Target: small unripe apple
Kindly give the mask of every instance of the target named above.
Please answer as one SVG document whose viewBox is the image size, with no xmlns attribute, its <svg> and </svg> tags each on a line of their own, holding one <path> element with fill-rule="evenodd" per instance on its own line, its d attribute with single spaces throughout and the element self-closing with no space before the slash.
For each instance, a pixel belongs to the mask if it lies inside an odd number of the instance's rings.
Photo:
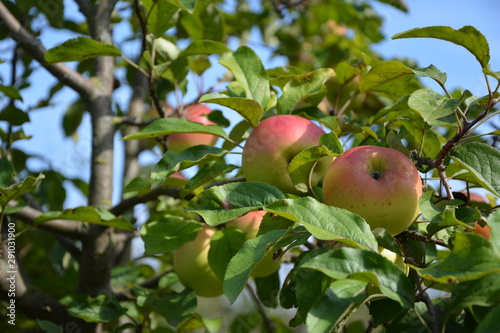
<svg viewBox="0 0 500 333">
<path fill-rule="evenodd" d="M 198 232 L 194 241 L 186 243 L 174 252 L 173 257 L 173 267 L 183 285 L 193 290 L 198 296 L 207 297 L 215 297 L 223 294 L 223 283 L 214 273 L 208 263 L 208 254 L 210 247 L 210 239 L 217 230 L 214 228 L 206 226 Z"/>
<path fill-rule="evenodd" d="M 242 161 L 242 172 L 248 181 L 259 181 L 267 183 L 276 187 L 283 192 L 288 193 L 300 194 L 293 184 L 288 172 L 288 167 L 293 158 L 300 152 L 305 149 L 319 144 L 319 139 L 325 132 L 317 125 L 305 118 L 293 115 L 275 115 L 264 120 L 255 127 L 247 139 L 243 150 Z M 312 173 L 312 177 L 311 182 L 314 187 L 323 176 L 333 158 L 331 157 L 323 157 L 318 162 Z"/>
<path fill-rule="evenodd" d="M 419 214 L 418 200 L 422 193 L 422 184 L 418 171 L 409 158 L 395 149 L 372 146 L 359 146 L 348 150 L 332 162 L 326 173 L 323 183 L 323 196 L 325 204 L 346 209 L 363 217 L 373 230 L 378 227 L 386 228 L 393 235 L 397 235 L 409 227 Z"/>
<path fill-rule="evenodd" d="M 400 255 L 396 253 L 385 248 L 383 248 L 379 247 L 379 253 L 384 257 L 390 261 L 395 264 L 407 275 L 408 275 L 409 271 L 409 267 L 405 262 L 404 258 Z"/>
<path fill-rule="evenodd" d="M 168 149 L 174 152 L 180 152 L 190 147 L 197 145 L 208 145 L 213 146 L 216 142 L 218 138 L 214 135 L 201 133 L 176 133 L 168 136 L 166 144 Z M 184 112 L 184 118 L 190 121 L 197 122 L 206 125 L 216 125 L 215 123 L 209 120 L 206 116 L 212 112 L 206 105 L 200 104 L 195 104 L 187 107 Z"/>
<path fill-rule="evenodd" d="M 236 227 L 240 229 L 244 232 L 247 239 L 255 238 L 258 232 L 261 223 L 266 211 L 252 211 L 238 218 L 232 220 L 226 223 L 227 226 L 232 226 Z M 278 270 L 280 266 L 281 262 L 280 260 L 275 261 L 273 258 L 273 253 L 269 253 L 259 262 L 252 272 L 252 277 L 264 277 L 272 274 Z"/>
</svg>

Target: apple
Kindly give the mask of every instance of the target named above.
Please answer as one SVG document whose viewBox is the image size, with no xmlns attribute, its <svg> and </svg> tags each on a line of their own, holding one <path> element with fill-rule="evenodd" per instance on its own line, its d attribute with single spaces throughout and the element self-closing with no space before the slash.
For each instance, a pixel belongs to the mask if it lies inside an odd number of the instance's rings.
<svg viewBox="0 0 500 333">
<path fill-rule="evenodd" d="M 407 275 L 409 274 L 409 267 L 405 262 L 404 258 L 400 255 L 392 251 L 385 248 L 379 247 L 379 253 L 384 257 L 393 263 L 397 266 Z"/>
<path fill-rule="evenodd" d="M 210 240 L 217 229 L 205 225 L 198 233 L 195 240 L 186 243 L 174 252 L 173 257 L 173 267 L 183 285 L 193 290 L 198 296 L 207 297 L 215 297 L 223 294 L 223 282 L 214 273 L 208 263 L 208 254 L 210 247 Z"/>
<path fill-rule="evenodd" d="M 180 152 L 190 147 L 197 145 L 208 145 L 213 146 L 216 142 L 218 138 L 214 135 L 201 133 L 176 133 L 168 136 L 166 142 L 168 150 L 175 152 Z M 197 122 L 206 125 L 216 125 L 215 123 L 209 120 L 206 116 L 212 112 L 206 105 L 200 104 L 195 104 L 187 107 L 184 112 L 184 118 L 190 121 Z"/>
<path fill-rule="evenodd" d="M 359 146 L 348 150 L 332 162 L 326 173 L 323 183 L 323 196 L 325 204 L 346 209 L 363 217 L 372 229 L 382 227 L 386 229 L 393 235 L 397 235 L 409 227 L 419 214 L 418 200 L 422 193 L 422 183 L 417 169 L 408 157 L 395 149 L 373 146 Z"/>
<path fill-rule="evenodd" d="M 482 236 L 488 240 L 490 240 L 490 236 L 491 230 L 489 226 L 487 225 L 481 226 L 479 223 L 475 222 L 472 224 L 473 228 L 472 227 L 471 231 Z M 469 192 L 469 196 L 468 197 L 469 201 L 484 203 L 487 203 L 487 201 L 484 197 L 477 193 Z M 463 192 L 462 192 L 466 197 L 467 195 L 467 191 Z"/>
<path fill-rule="evenodd" d="M 227 226 L 232 226 L 238 228 L 244 232 L 247 240 L 256 237 L 261 223 L 266 211 L 252 211 L 242 216 L 232 220 L 226 223 Z M 273 258 L 273 253 L 269 253 L 259 262 L 252 272 L 252 277 L 264 277 L 272 274 L 278 270 L 280 266 L 281 262 L 280 260 L 276 261 Z"/>
<path fill-rule="evenodd" d="M 248 181 L 259 181 L 267 183 L 276 187 L 286 193 L 300 194 L 293 184 L 288 172 L 288 166 L 292 159 L 300 152 L 305 149 L 318 144 L 320 136 L 325 134 L 324 130 L 309 120 L 295 115 L 276 115 L 268 118 L 259 123 L 253 130 L 247 139 L 243 149 L 242 162 L 242 172 Z M 323 176 L 333 158 L 331 157 L 323 157 L 318 162 L 313 172 L 311 181 L 312 185 L 316 185 Z"/>
</svg>

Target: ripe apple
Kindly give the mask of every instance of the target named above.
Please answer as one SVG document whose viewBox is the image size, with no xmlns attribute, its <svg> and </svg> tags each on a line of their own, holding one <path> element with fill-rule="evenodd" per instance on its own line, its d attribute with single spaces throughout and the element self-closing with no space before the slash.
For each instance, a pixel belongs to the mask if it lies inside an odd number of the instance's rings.
<svg viewBox="0 0 500 333">
<path fill-rule="evenodd" d="M 409 227 L 418 215 L 419 211 L 418 200 L 422 193 L 422 185 L 418 171 L 409 158 L 395 149 L 372 146 L 359 146 L 348 150 L 332 162 L 326 173 L 323 183 L 323 197 L 326 204 L 346 209 L 363 217 L 372 229 L 382 227 L 386 229 L 393 235 L 397 235 Z"/>
<path fill-rule="evenodd" d="M 288 193 L 300 194 L 291 181 L 288 171 L 289 164 L 296 154 L 307 148 L 318 144 L 320 136 L 326 133 L 320 127 L 305 118 L 293 115 L 275 115 L 264 120 L 255 127 L 247 139 L 243 150 L 242 161 L 242 172 L 248 181 L 260 181 L 273 185 L 283 192 Z M 331 157 L 323 157 L 318 162 L 313 172 L 311 181 L 312 185 L 316 185 L 323 176 L 333 158 Z"/>
<path fill-rule="evenodd" d="M 217 229 L 205 225 L 198 233 L 194 241 L 186 243 L 174 252 L 173 259 L 173 267 L 183 285 L 192 289 L 198 296 L 207 297 L 215 297 L 223 294 L 223 283 L 215 274 L 210 267 L 208 261 L 208 254 L 210 247 L 210 240 Z"/>
<path fill-rule="evenodd" d="M 180 152 L 190 147 L 197 145 L 208 145 L 213 146 L 216 142 L 218 138 L 214 135 L 201 133 L 179 133 L 175 134 L 172 134 L 167 137 L 167 148 L 174 152 Z M 206 105 L 200 104 L 195 104 L 187 107 L 184 112 L 184 118 L 190 121 L 197 122 L 206 125 L 217 125 L 205 117 L 212 111 Z"/>
<path fill-rule="evenodd" d="M 227 226 L 231 226 L 236 227 L 242 230 L 245 234 L 247 239 L 255 238 L 258 232 L 261 223 L 266 211 L 252 211 L 242 216 L 232 220 L 226 223 Z M 273 253 L 269 253 L 259 262 L 252 272 L 252 277 L 264 277 L 272 274 L 278 270 L 280 266 L 281 262 L 273 260 Z"/>
</svg>

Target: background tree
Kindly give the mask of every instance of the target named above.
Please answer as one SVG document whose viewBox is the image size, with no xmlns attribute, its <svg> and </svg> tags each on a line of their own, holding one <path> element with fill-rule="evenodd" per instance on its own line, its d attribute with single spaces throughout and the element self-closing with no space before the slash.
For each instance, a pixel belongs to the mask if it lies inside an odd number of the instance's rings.
<svg viewBox="0 0 500 333">
<path fill-rule="evenodd" d="M 69 1 L 0 1 L 0 38 L 15 45 L 0 60 L 10 66 L 10 78 L 1 83 L 2 109 L 0 188 L 2 258 L 0 262 L 3 330 L 25 330 L 87 332 L 153 331 L 166 332 L 210 331 L 328 332 L 347 329 L 372 331 L 498 331 L 500 284 L 499 169 L 498 130 L 484 131 L 484 124 L 498 116 L 499 74 L 491 69 L 487 39 L 475 28 L 428 27 L 402 32 L 393 38 L 434 38 L 466 48 L 478 61 L 488 90 L 485 96 L 475 96 L 468 90 L 451 90 L 446 84 L 447 76 L 434 66 L 420 68 L 411 60 L 384 59 L 372 49 L 382 39 L 381 18 L 370 1 L 281 1 L 245 2 L 165 0 L 101 1 L 75 0 L 81 19 L 69 19 L 63 13 Z M 360 216 L 322 204 L 321 183 L 311 184 L 310 175 L 319 158 L 340 156 L 347 149 L 362 145 L 388 147 L 401 152 L 414 162 L 426 184 L 416 224 L 394 237 L 382 228 L 372 230 Z M 250 132 L 266 117 L 290 113 L 313 121 L 326 131 L 317 144 L 293 156 L 287 171 L 297 191 L 285 193 L 270 185 L 242 178 L 240 153 Z M 72 177 L 51 167 L 38 171 L 29 161 L 45 158 L 16 147 L 20 140 L 38 140 L 22 131 L 38 108 L 51 106 L 67 86 L 78 96 L 65 113 L 62 126 L 66 136 L 76 136 L 85 116 L 91 119 L 90 177 Z M 173 265 L 174 252 L 194 240 L 201 230 L 212 230 L 206 264 L 225 295 L 215 299 L 199 298 Z M 48 95 L 35 103 L 22 94 L 40 65 L 58 80 Z M 218 136 L 218 145 L 199 145 L 180 151 L 167 150 L 169 136 L 189 133 Z M 256 32 L 277 58 L 286 59 L 287 67 L 265 67 L 261 57 L 246 44 Z M 255 210 L 267 211 L 256 234 L 228 222 Z M 38 39 L 47 28 L 60 32 L 70 31 L 78 36 L 48 50 Z M 213 110 L 206 115 L 215 127 L 187 121 L 187 109 L 204 102 Z M 64 206 L 68 183 L 79 190 L 88 203 L 78 207 Z M 261 262 L 281 262 L 282 269 L 269 275 L 255 273 Z M 131 257 L 132 245 L 139 237 L 146 248 L 139 258 Z M 207 310 L 227 301 L 234 306 L 215 317 Z M 408 10 L 403 1 L 378 1 L 401 11 Z M 384 258 L 384 248 L 398 255 L 400 267 Z M 441 92 L 423 86 L 421 78 L 434 80 Z M 237 297 L 251 299 L 252 307 L 238 307 Z M 486 238 L 471 232 L 480 226 L 490 231 Z M 470 194 L 473 187 L 488 195 L 480 200 Z M 129 101 L 121 100 L 123 88 L 131 92 Z M 115 146 L 115 137 L 123 138 L 123 148 Z M 178 173 L 190 168 L 189 180 Z M 140 156 L 148 156 L 150 163 L 141 163 Z"/>
</svg>

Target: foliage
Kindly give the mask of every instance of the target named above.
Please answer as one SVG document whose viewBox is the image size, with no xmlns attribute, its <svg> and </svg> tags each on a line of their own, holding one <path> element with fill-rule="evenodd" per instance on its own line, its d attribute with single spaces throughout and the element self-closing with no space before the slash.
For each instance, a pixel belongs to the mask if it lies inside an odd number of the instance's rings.
<svg viewBox="0 0 500 333">
<path fill-rule="evenodd" d="M 16 270 L 16 328 L 53 332 L 81 328 L 85 331 L 188 332 L 246 331 L 291 332 L 295 326 L 311 332 L 335 332 L 359 328 L 391 332 L 497 332 L 500 301 L 500 215 L 497 203 L 500 192 L 500 153 L 496 144 L 499 131 L 486 132 L 483 125 L 497 115 L 500 75 L 489 67 L 490 55 L 487 39 L 471 25 L 458 29 L 441 26 L 418 28 L 397 34 L 393 38 L 436 38 L 465 48 L 478 60 L 489 90 L 486 96 L 475 96 L 468 90 L 450 91 L 446 84 L 446 75 L 433 65 L 421 69 L 409 61 L 382 59 L 372 51 L 372 45 L 382 40 L 381 19 L 369 1 L 292 1 L 232 2 L 195 0 L 76 1 L 84 20 L 64 16 L 66 2 L 20 1 L 3 0 L 0 4 L 0 21 L 10 33 L 0 32 L 0 39 L 14 43 L 12 56 L 1 55 L 0 68 L 10 64 L 14 74 L 10 82 L 0 82 L 0 92 L 7 102 L 1 105 L 0 199 L 2 228 L 1 299 L 1 331 L 10 331 L 8 271 Z M 408 230 L 392 238 L 384 229 L 372 230 L 359 215 L 322 204 L 320 186 L 307 186 L 307 175 L 320 157 L 341 155 L 344 150 L 361 145 L 391 147 L 408 155 L 420 171 L 426 190 L 420 201 L 421 215 Z M 267 117 L 278 114 L 295 114 L 317 122 L 327 131 L 318 145 L 302 151 L 291 161 L 288 172 L 303 196 L 288 195 L 265 183 L 244 181 L 239 170 L 239 154 L 251 129 Z M 38 140 L 25 135 L 23 128 L 37 107 L 49 106 L 65 84 L 77 91 L 78 99 L 68 107 L 62 126 L 65 135 L 76 137 L 86 112 L 92 117 L 93 141 L 91 179 L 72 179 L 62 171 L 33 169 L 28 160 L 41 158 L 15 148 L 18 140 Z M 204 223 L 221 229 L 208 262 L 224 281 L 224 296 L 214 300 L 203 300 L 181 284 L 172 268 L 172 252 L 193 239 Z M 254 210 L 268 211 L 257 237 L 244 242 L 228 240 L 225 223 Z M 100 166 L 118 170 L 101 152 L 113 151 L 113 134 L 121 135 L 126 154 L 115 162 L 125 168 L 119 203 L 111 205 L 109 176 L 100 177 Z M 165 136 L 176 133 L 201 133 L 219 136 L 218 147 L 196 146 L 177 153 L 165 149 Z M 35 105 L 23 94 L 39 61 L 58 79 L 46 97 Z M 209 115 L 218 126 L 206 126 L 178 118 L 188 104 L 203 102 L 224 112 Z M 45 52 L 25 36 L 39 37 L 46 28 L 70 32 L 76 36 Z M 274 55 L 288 59 L 285 67 L 268 68 L 249 41 L 256 32 Z M 280 272 L 264 278 L 252 278 L 252 270 L 269 254 L 283 262 Z M 72 184 L 90 199 L 87 206 L 64 207 L 67 184 Z M 111 26 L 125 23 L 126 40 L 141 50 L 134 54 L 111 38 Z M 411 268 L 408 275 L 378 252 L 384 247 L 403 256 Z M 128 109 L 121 108 L 112 90 L 122 85 L 133 91 Z M 196 83 L 207 79 L 221 65 L 225 70 L 210 87 L 196 89 Z M 215 302 L 232 304 L 215 319 L 206 313 Z M 133 239 L 143 241 L 145 250 L 137 259 L 129 256 Z M 474 222 L 491 229 L 490 240 L 471 232 Z M 481 189 L 490 198 L 481 202 L 468 199 L 469 189 Z M 154 152 L 156 162 L 136 168 L 141 153 Z M 432 78 L 443 90 L 438 92 L 423 85 L 421 78 Z M 404 1 L 379 1 L 406 12 Z M 14 33 L 12 22 L 22 22 L 25 35 Z M 193 176 L 186 180 L 171 175 L 188 169 Z M 175 106 L 167 104 L 176 96 L 196 96 L 188 103 L 177 97 Z M 146 219 L 133 211 L 140 203 L 147 210 Z M 7 245 L 15 238 L 15 258 Z M 276 308 L 293 313 L 289 321 Z M 459 190 L 452 193 L 449 182 L 454 181 Z M 75 71 L 64 62 L 73 62 Z"/>
</svg>

